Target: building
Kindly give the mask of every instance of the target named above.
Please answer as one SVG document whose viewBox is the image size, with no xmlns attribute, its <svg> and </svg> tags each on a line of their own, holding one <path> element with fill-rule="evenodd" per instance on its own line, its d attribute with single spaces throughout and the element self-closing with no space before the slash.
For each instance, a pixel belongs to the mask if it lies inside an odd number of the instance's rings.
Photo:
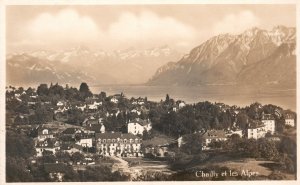
<svg viewBox="0 0 300 185">
<path fill-rule="evenodd" d="M 295 127 L 295 121 L 294 116 L 290 114 L 287 114 L 284 116 L 285 120 L 285 125 L 292 126 L 290 127 Z"/>
<path fill-rule="evenodd" d="M 81 105 L 76 105 L 75 107 L 80 110 L 83 111 L 85 110 L 87 106 L 85 105 L 87 104 L 79 104 Z"/>
<path fill-rule="evenodd" d="M 152 127 L 150 120 L 143 120 L 138 118 L 136 119 L 134 120 L 136 121 L 132 121 L 128 123 L 128 133 L 132 133 L 132 134 L 136 135 L 138 134 L 143 135 L 143 132 L 146 131 L 148 132 L 149 131 L 153 128 Z"/>
<path fill-rule="evenodd" d="M 81 146 L 84 147 L 92 147 L 93 145 L 93 137 L 90 135 L 89 135 L 83 134 L 85 135 L 81 135 L 79 139 L 77 140 L 76 144 Z"/>
<path fill-rule="evenodd" d="M 82 122 L 82 126 L 88 126 L 100 124 L 102 123 L 103 119 L 101 118 L 96 119 L 94 116 L 91 116 L 87 118 Z"/>
<path fill-rule="evenodd" d="M 202 149 L 209 149 L 209 144 L 213 142 L 226 141 L 227 139 L 225 131 L 221 130 L 209 130 L 205 132 L 202 136 L 203 142 L 202 140 L 203 144 Z"/>
<path fill-rule="evenodd" d="M 40 127 L 39 129 L 38 127 L 38 140 L 41 141 L 42 141 L 48 138 L 54 138 L 54 136 L 52 130 L 48 128 L 44 128 Z"/>
<path fill-rule="evenodd" d="M 59 106 L 64 106 L 65 104 L 66 103 L 62 101 L 58 101 L 56 105 Z"/>
<path fill-rule="evenodd" d="M 118 102 L 118 100 L 115 96 L 111 98 L 110 101 L 117 104 Z"/>
<path fill-rule="evenodd" d="M 264 137 L 265 137 L 266 132 L 265 130 L 265 126 L 263 125 L 259 125 L 261 126 L 257 126 L 249 127 L 247 130 L 246 137 L 249 139 L 258 139 Z"/>
<path fill-rule="evenodd" d="M 77 152 L 81 153 L 83 149 L 83 147 L 79 145 L 75 144 L 62 144 L 60 150 L 64 152 L 66 152 L 70 154 L 76 153 Z"/>
<path fill-rule="evenodd" d="M 63 113 L 69 110 L 69 107 L 63 106 L 59 106 L 58 109 L 57 108 L 54 112 L 55 114 L 59 113 Z"/>
<path fill-rule="evenodd" d="M 142 139 L 135 135 L 128 133 L 122 134 L 124 133 L 96 133 L 96 145 L 97 153 L 104 156 L 120 156 L 124 157 L 126 156 L 130 156 L 134 157 L 143 156 L 141 149 Z"/>
<path fill-rule="evenodd" d="M 95 133 L 105 133 L 105 127 L 103 123 L 99 124 L 97 124 L 89 125 L 85 127 L 86 131 L 87 134 L 87 131 Z"/>
<path fill-rule="evenodd" d="M 78 128 L 68 128 L 66 129 L 62 132 L 62 135 L 66 136 L 70 136 L 71 138 L 75 138 L 75 135 L 78 134 L 82 134 L 83 132 L 84 131 Z"/>
<path fill-rule="evenodd" d="M 40 157 L 44 155 L 44 153 L 54 154 L 58 151 L 60 150 L 60 143 L 55 139 L 48 138 L 42 141 L 37 141 L 36 146 L 35 144 L 36 153 L 37 157 Z"/>
<path fill-rule="evenodd" d="M 136 99 L 135 98 L 131 98 L 130 102 L 131 100 L 131 104 L 136 105 L 143 105 L 147 102 L 146 98 L 142 98 L 140 97 Z"/>
<path fill-rule="evenodd" d="M 184 106 L 186 105 L 183 101 L 178 104 L 179 109 L 184 108 L 182 107 L 186 107 Z"/>
<path fill-rule="evenodd" d="M 143 142 L 144 150 L 143 152 L 145 156 L 150 154 L 153 156 L 158 157 L 162 157 L 173 156 L 174 154 L 173 152 L 168 149 L 176 146 L 177 142 L 176 141 L 166 137 L 155 137 L 153 138 L 148 140 L 144 140 Z"/>
<path fill-rule="evenodd" d="M 141 111 L 140 111 L 136 109 L 133 109 L 129 112 L 137 114 L 138 116 L 141 115 Z"/>
<path fill-rule="evenodd" d="M 269 133 L 274 134 L 275 132 L 275 119 L 271 114 L 267 114 L 263 113 L 262 116 L 262 120 L 261 120 L 262 122 L 265 126 L 265 131 L 267 132 L 271 132 Z"/>
</svg>

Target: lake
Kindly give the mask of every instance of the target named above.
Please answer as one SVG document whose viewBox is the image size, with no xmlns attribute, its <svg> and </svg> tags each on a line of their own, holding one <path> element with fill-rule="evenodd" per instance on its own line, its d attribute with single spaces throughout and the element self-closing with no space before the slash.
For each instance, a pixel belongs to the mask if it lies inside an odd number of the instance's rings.
<svg viewBox="0 0 300 185">
<path fill-rule="evenodd" d="M 169 94 L 170 98 L 183 100 L 187 103 L 196 103 L 201 101 L 220 102 L 230 105 L 245 106 L 255 102 L 258 102 L 262 104 L 272 104 L 280 106 L 285 109 L 290 109 L 296 112 L 296 89 L 279 89 L 274 87 L 270 87 L 256 88 L 244 86 L 242 87 L 233 85 L 205 86 L 154 86 L 132 85 L 95 85 L 90 87 L 91 91 L 97 94 L 103 91 L 107 93 L 107 95 L 111 95 L 123 92 L 127 98 L 136 97 L 146 97 L 152 101 L 160 101 L 161 99 L 165 100 L 166 94 Z"/>
</svg>

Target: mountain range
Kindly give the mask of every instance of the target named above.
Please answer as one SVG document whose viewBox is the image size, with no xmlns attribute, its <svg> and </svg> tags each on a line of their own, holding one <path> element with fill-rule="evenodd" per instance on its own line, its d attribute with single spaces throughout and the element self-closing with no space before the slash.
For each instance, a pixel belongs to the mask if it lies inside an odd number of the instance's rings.
<svg viewBox="0 0 300 185">
<path fill-rule="evenodd" d="M 242 33 L 237 35 L 227 34 L 223 34 L 213 37 L 191 50 L 190 53 L 184 56 L 177 62 L 170 62 L 160 67 L 147 83 L 147 85 L 176 85 L 181 86 L 204 85 L 226 85 L 230 84 L 262 86 L 267 85 L 273 85 L 296 88 L 296 29 L 293 27 L 277 26 L 270 30 L 266 30 L 255 27 L 247 30 Z"/>
<path fill-rule="evenodd" d="M 32 52 L 14 53 L 7 54 L 7 83 L 11 85 L 28 85 L 44 83 L 57 82 L 63 84 L 78 84 L 84 81 L 94 85 L 113 84 L 117 85 L 124 84 L 145 84 L 151 86 L 184 86 L 207 85 L 233 85 L 264 86 L 268 85 L 292 88 L 296 88 L 296 29 L 293 27 L 277 26 L 270 30 L 266 30 L 255 27 L 247 30 L 238 35 L 228 34 L 223 34 L 215 36 L 209 39 L 191 50 L 189 54 L 184 55 L 180 52 L 167 46 L 158 47 L 144 50 L 141 49 L 129 48 L 125 50 L 107 51 L 100 50 L 94 51 L 86 47 L 82 46 L 61 51 L 54 51 L 40 50 Z"/>
<path fill-rule="evenodd" d="M 54 51 L 40 50 L 32 52 L 13 53 L 7 54 L 7 83 L 14 85 L 34 84 L 56 82 L 64 84 L 78 84 L 84 81 L 89 83 L 98 85 L 107 84 L 136 84 L 145 83 L 155 72 L 160 66 L 165 64 L 170 61 L 178 61 L 182 55 L 181 53 L 167 46 L 163 46 L 144 50 L 129 48 L 125 50 L 118 50 L 109 52 L 101 50 L 93 51 L 86 47 L 80 46 L 63 51 Z"/>
</svg>

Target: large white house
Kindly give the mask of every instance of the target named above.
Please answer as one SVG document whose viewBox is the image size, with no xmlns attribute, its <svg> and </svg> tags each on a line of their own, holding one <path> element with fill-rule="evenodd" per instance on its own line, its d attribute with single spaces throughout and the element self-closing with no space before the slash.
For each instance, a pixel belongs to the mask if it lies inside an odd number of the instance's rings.
<svg viewBox="0 0 300 185">
<path fill-rule="evenodd" d="M 247 130 L 247 135 L 246 135 L 248 139 L 258 139 L 264 137 L 265 137 L 266 132 L 265 130 L 265 126 L 263 125 L 259 125 L 261 126 L 257 126 L 249 127 Z"/>
<path fill-rule="evenodd" d="M 142 139 L 132 134 L 128 133 L 122 134 L 124 133 L 96 133 L 96 146 L 98 154 L 106 156 L 132 156 L 136 157 L 141 156 L 143 155 L 141 151 L 141 149 Z"/>
<path fill-rule="evenodd" d="M 265 130 L 266 132 L 270 132 L 272 134 L 276 133 L 275 132 L 275 121 L 274 117 L 270 114 L 264 114 L 263 112 L 262 116 L 262 120 L 261 120 L 262 122 L 265 126 Z"/>
<path fill-rule="evenodd" d="M 130 133 L 136 135 L 138 134 L 143 135 L 143 133 L 146 129 L 147 132 L 151 130 L 152 128 L 151 122 L 148 120 L 142 120 L 138 118 L 134 121 L 129 122 L 128 125 L 128 133 Z"/>
</svg>

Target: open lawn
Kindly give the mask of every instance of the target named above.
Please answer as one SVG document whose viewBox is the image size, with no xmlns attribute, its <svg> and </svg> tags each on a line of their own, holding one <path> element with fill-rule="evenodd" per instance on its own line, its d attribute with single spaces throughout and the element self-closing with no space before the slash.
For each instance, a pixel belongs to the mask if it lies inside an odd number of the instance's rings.
<svg viewBox="0 0 300 185">
<path fill-rule="evenodd" d="M 226 167 L 226 168 L 234 170 L 240 173 L 244 170 L 245 171 L 257 172 L 259 176 L 268 176 L 275 172 L 284 175 L 286 180 L 294 180 L 295 176 L 292 174 L 283 173 L 278 170 L 275 170 L 280 168 L 279 164 L 273 161 L 261 160 L 257 160 L 253 158 L 244 158 L 242 157 L 238 158 L 229 156 L 225 154 L 221 154 L 223 155 L 217 155 L 212 157 L 208 160 L 203 163 L 199 164 L 193 164 L 195 165 L 189 169 L 199 169 L 208 168 L 212 166 Z"/>
</svg>

